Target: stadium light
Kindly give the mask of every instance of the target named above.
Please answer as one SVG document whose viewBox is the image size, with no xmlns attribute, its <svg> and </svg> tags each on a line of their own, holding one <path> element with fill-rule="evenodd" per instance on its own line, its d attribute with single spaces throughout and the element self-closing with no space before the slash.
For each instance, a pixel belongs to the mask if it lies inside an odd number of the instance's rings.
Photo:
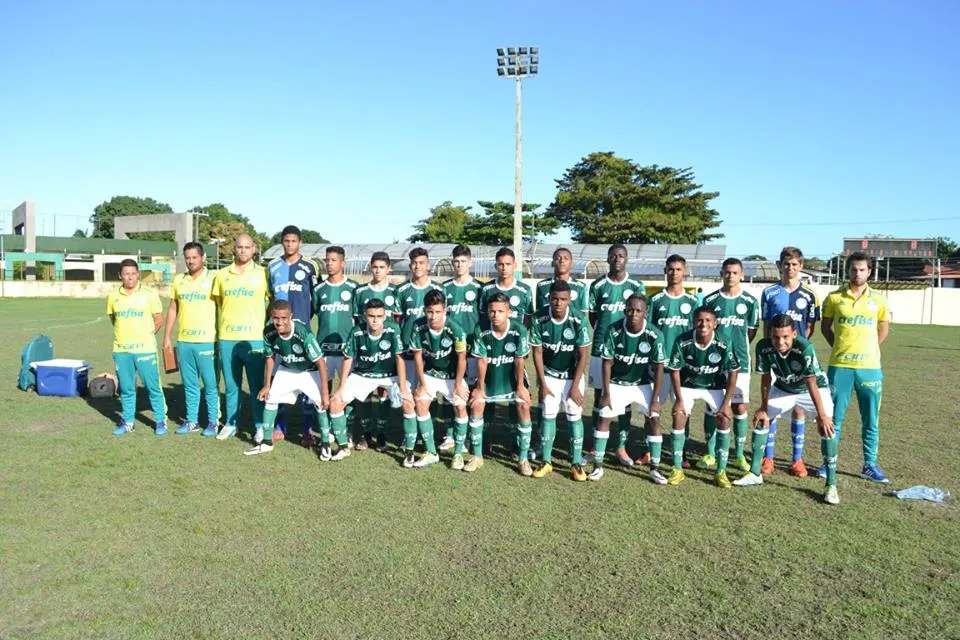
<svg viewBox="0 0 960 640">
<path fill-rule="evenodd" d="M 522 157 L 522 79 L 538 75 L 539 59 L 539 47 L 517 47 L 497 48 L 497 76 L 516 80 L 515 160 L 514 240 L 513 247 L 516 258 L 515 276 L 518 280 L 522 278 L 523 247 L 522 238 Z"/>
</svg>

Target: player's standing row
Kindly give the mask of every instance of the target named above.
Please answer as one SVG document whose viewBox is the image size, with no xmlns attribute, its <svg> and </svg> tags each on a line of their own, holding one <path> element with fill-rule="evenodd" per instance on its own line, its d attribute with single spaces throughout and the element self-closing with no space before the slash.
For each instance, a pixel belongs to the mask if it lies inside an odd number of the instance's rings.
<svg viewBox="0 0 960 640">
<path fill-rule="evenodd" d="M 227 392 L 227 420 L 216 436 L 222 440 L 235 434 L 240 381 L 245 369 L 251 389 L 263 388 L 251 401 L 256 431 L 264 439 L 248 453 L 269 450 L 276 406 L 301 392 L 322 404 L 313 408 L 321 428 L 321 458 L 344 458 L 350 449 L 343 445 L 335 455 L 328 451 L 327 435 L 331 429 L 338 443 L 346 446 L 344 409 L 354 397 L 365 397 L 379 387 L 393 387 L 404 410 L 406 466 L 426 466 L 438 460 L 428 411 L 431 386 L 426 381 L 421 340 L 446 326 L 447 309 L 477 364 L 468 430 L 475 456 L 462 462 L 465 380 L 469 380 L 466 364 L 459 378 L 448 349 L 447 372 L 454 383 L 446 397 L 457 413 L 454 466 L 471 472 L 482 465 L 482 410 L 487 401 L 510 402 L 516 408 L 519 472 L 540 477 L 551 473 L 550 451 L 560 395 L 571 423 L 574 478 L 583 479 L 576 440 L 586 358 L 569 358 L 590 344 L 590 332 L 582 315 L 567 308 L 588 296 L 569 277 L 570 253 L 562 248 L 554 255 L 556 277 L 537 286 L 539 299 L 548 298 L 550 312 L 539 315 L 528 338 L 533 299 L 529 287 L 513 280 L 513 253 L 503 248 L 497 254 L 498 279 L 481 287 L 469 276 L 469 249 L 459 246 L 453 254 L 456 276 L 441 289 L 429 281 L 426 250 L 411 251 L 411 281 L 394 290 L 386 281 L 389 257 L 373 256 L 374 281 L 361 288 L 343 275 L 343 250 L 332 246 L 327 252 L 328 279 L 320 283 L 315 265 L 299 256 L 299 233 L 295 228 L 284 235 L 285 257 L 271 262 L 269 283 L 263 269 L 252 263 L 252 239 L 240 237 L 236 246 L 236 260 L 213 278 L 206 300 L 201 294 L 210 276 L 202 268 L 202 249 L 197 245 L 185 247 L 189 273 L 177 276 L 166 336 L 168 341 L 173 318 L 179 317 L 181 361 L 195 351 L 199 376 L 184 375 L 189 418 L 177 433 L 196 431 L 200 378 L 205 382 L 208 406 L 214 406 L 205 435 L 216 433 L 216 409 L 207 363 L 213 360 L 209 315 L 195 302 L 219 307 L 220 352 Z M 703 397 L 709 410 L 706 425 L 708 451 L 699 466 L 716 469 L 716 484 L 729 487 L 725 472 L 732 421 L 735 435 L 735 466 L 749 470 L 743 451 L 746 438 L 750 343 L 757 325 L 757 301 L 741 290 L 742 266 L 734 258 L 723 263 L 724 286 L 695 315 L 696 331 L 680 338 L 679 329 L 688 327 L 695 299 L 682 292 L 683 258 L 674 255 L 666 262 L 667 289 L 651 299 L 653 323 L 664 332 L 646 325 L 647 306 L 642 284 L 626 275 L 626 249 L 614 244 L 607 255 L 610 272 L 589 290 L 590 319 L 600 340 L 595 341 L 589 379 L 597 390 L 593 479 L 600 479 L 610 421 L 634 404 L 647 415 L 648 457 L 654 481 L 668 482 L 658 471 L 660 453 L 659 404 L 666 397 L 660 364 L 671 354 L 671 383 L 675 388 L 672 485 L 683 480 L 682 462 L 686 417 L 694 400 Z M 544 417 L 540 432 L 546 463 L 534 473 L 527 458 L 531 435 L 529 396 L 522 365 L 530 344 L 541 345 L 535 358 Z M 365 357 L 373 357 L 376 373 L 367 377 L 391 380 L 357 390 L 350 386 L 350 366 L 357 360 L 356 374 L 363 376 Z M 313 393 L 307 379 L 326 380 L 338 372 L 343 382 L 327 408 L 326 391 Z M 271 294 L 275 300 L 267 333 L 255 332 L 255 320 Z M 443 320 L 437 327 L 422 316 L 431 290 L 443 309 L 432 313 Z M 291 376 L 278 391 L 270 379 L 276 368 L 279 374 L 311 372 L 291 387 Z M 317 340 L 306 323 L 295 317 L 298 308 L 318 314 Z M 428 451 L 418 462 L 412 456 L 418 425 Z M 626 452 L 626 429 L 621 429 L 617 459 L 633 464 Z M 280 361 L 264 367 L 264 337 Z M 737 484 L 760 484 L 760 474 L 750 472 Z M 131 431 L 125 396 L 124 421 L 115 433 Z M 654 336 L 654 340 L 636 342 L 637 328 Z M 388 324 L 388 313 L 397 314 L 404 328 Z M 359 353 L 375 350 L 370 338 L 391 355 Z M 559 372 L 552 357 L 566 357 L 565 371 Z M 355 328 L 354 317 L 362 309 L 365 321 Z M 407 381 L 416 381 L 416 402 L 410 392 Z M 765 385 L 761 410 L 765 408 L 770 384 Z M 628 364 L 629 374 L 616 367 L 620 360 Z M 748 365 L 738 385 L 740 363 Z M 476 328 L 469 334 L 462 329 L 472 321 Z M 432 396 L 444 390 L 434 383 Z M 394 376 L 388 364 L 395 356 Z M 126 277 L 121 292 L 130 291 Z M 754 466 L 762 459 L 755 449 Z"/>
</svg>

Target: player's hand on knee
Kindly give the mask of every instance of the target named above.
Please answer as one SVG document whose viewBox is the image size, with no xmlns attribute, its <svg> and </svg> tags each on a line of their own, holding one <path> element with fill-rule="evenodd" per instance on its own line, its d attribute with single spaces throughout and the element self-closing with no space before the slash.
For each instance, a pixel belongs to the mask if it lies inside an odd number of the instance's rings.
<svg viewBox="0 0 960 640">
<path fill-rule="evenodd" d="M 753 419 L 753 424 L 762 426 L 764 428 L 768 428 L 770 422 L 769 417 L 766 411 L 762 409 L 758 409 L 754 414 Z"/>
<path fill-rule="evenodd" d="M 471 406 L 481 405 L 485 404 L 485 393 L 479 388 L 473 390 L 471 394 L 470 401 Z"/>
<path fill-rule="evenodd" d="M 824 438 L 830 439 L 834 437 L 835 433 L 835 426 L 832 417 L 828 416 L 821 417 L 819 415 L 816 420 L 820 436 Z"/>
<path fill-rule="evenodd" d="M 264 403 L 269 395 L 270 389 L 270 385 L 266 383 L 257 394 L 257 399 Z"/>
<path fill-rule="evenodd" d="M 584 396 L 581 390 L 578 386 L 574 385 L 570 388 L 569 397 L 577 406 L 583 406 L 584 400 Z"/>
<path fill-rule="evenodd" d="M 728 422 L 732 420 L 733 414 L 732 408 L 730 402 L 724 402 L 720 407 L 717 413 L 717 417 L 724 420 Z"/>
<path fill-rule="evenodd" d="M 610 408 L 612 409 L 609 397 L 608 395 L 604 393 L 605 394 L 601 395 L 599 406 L 601 408 Z"/>
<path fill-rule="evenodd" d="M 672 408 L 672 415 L 678 417 L 683 417 L 687 415 L 681 402 L 675 402 Z"/>
<path fill-rule="evenodd" d="M 521 385 L 518 389 L 516 395 L 517 399 L 521 402 L 528 404 L 530 403 L 531 399 L 529 390 L 524 386 Z"/>
</svg>

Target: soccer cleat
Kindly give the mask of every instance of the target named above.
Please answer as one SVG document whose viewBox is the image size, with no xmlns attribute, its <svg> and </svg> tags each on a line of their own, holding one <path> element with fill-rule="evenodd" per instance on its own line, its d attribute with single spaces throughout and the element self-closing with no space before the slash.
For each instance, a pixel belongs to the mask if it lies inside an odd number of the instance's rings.
<svg viewBox="0 0 960 640">
<path fill-rule="evenodd" d="M 725 470 L 716 473 L 714 477 L 714 483 L 717 487 L 721 488 L 726 489 L 732 488 L 732 484 L 728 478 Z"/>
<path fill-rule="evenodd" d="M 273 445 L 263 442 L 262 442 L 244 451 L 244 455 L 249 456 L 265 453 L 269 452 L 273 450 Z"/>
<path fill-rule="evenodd" d="M 348 441 L 346 447 L 348 449 L 352 449 L 354 448 L 354 444 L 352 436 L 348 436 Z"/>
<path fill-rule="evenodd" d="M 635 460 L 635 464 L 641 466 L 645 466 L 650 464 L 651 460 L 651 455 L 649 451 L 645 451 L 641 457 Z"/>
<path fill-rule="evenodd" d="M 816 473 L 816 477 L 821 479 L 825 479 L 827 476 L 827 470 L 826 465 L 821 465 L 818 469 Z"/>
<path fill-rule="evenodd" d="M 618 449 L 616 452 L 616 457 L 618 462 L 621 466 L 628 467 L 634 467 L 634 462 L 632 458 L 625 449 Z"/>
<path fill-rule="evenodd" d="M 667 480 L 667 484 L 672 486 L 676 486 L 683 482 L 686 478 L 685 474 L 682 469 L 678 469 L 674 468 L 671 473 Z"/>
<path fill-rule="evenodd" d="M 192 433 L 198 432 L 202 429 L 194 422 L 190 422 L 188 421 L 183 423 L 180 427 L 175 430 L 175 435 L 186 435 Z"/>
<path fill-rule="evenodd" d="M 163 436 L 168 433 L 168 429 L 165 422 L 161 422 L 156 424 L 155 431 L 155 436 Z"/>
<path fill-rule="evenodd" d="M 377 443 L 376 450 L 381 453 L 386 453 L 388 449 L 387 439 L 385 433 L 380 432 L 377 436 Z"/>
<path fill-rule="evenodd" d="M 264 431 L 263 427 L 257 427 L 254 436 L 253 440 L 255 444 L 259 444 L 259 443 L 263 442 L 264 436 Z"/>
<path fill-rule="evenodd" d="M 455 442 L 453 438 L 449 437 L 445 437 L 439 444 L 437 448 L 439 452 L 440 451 L 447 451 L 455 449 Z"/>
<path fill-rule="evenodd" d="M 401 465 L 405 468 L 414 468 L 416 462 L 416 458 L 415 454 L 413 450 L 408 450 L 405 455 Z"/>
<path fill-rule="evenodd" d="M 733 485 L 741 487 L 763 485 L 763 479 L 762 475 L 755 475 L 751 472 L 738 479 L 733 481 Z"/>
<path fill-rule="evenodd" d="M 604 468 L 601 466 L 595 466 L 594 468 L 587 477 L 587 480 L 592 481 L 597 481 L 601 480 L 604 474 Z"/>
<path fill-rule="evenodd" d="M 278 428 L 274 429 L 273 441 L 280 441 L 285 439 L 285 430 Z"/>
<path fill-rule="evenodd" d="M 464 469 L 464 460 L 462 455 L 458 454 L 453 456 L 451 464 L 451 469 L 460 471 Z"/>
<path fill-rule="evenodd" d="M 573 464 L 570 471 L 572 480 L 579 482 L 586 481 L 587 475 L 583 468 L 581 464 Z"/>
<path fill-rule="evenodd" d="M 651 469 L 650 473 L 650 477 L 652 482 L 658 485 L 666 485 L 668 481 L 666 477 L 657 469 Z"/>
<path fill-rule="evenodd" d="M 801 459 L 796 461 L 791 464 L 791 474 L 799 478 L 805 478 L 808 476 L 808 472 L 804 463 Z"/>
<path fill-rule="evenodd" d="M 479 469 L 484 465 L 484 460 L 482 457 L 474 456 L 468 461 L 467 461 L 462 470 L 469 473 L 474 472 Z"/>
<path fill-rule="evenodd" d="M 313 444 L 313 436 L 309 430 L 305 429 L 301 435 L 300 445 L 305 448 L 310 449 Z"/>
<path fill-rule="evenodd" d="M 216 423 L 209 423 L 202 433 L 202 437 L 215 437 L 218 431 L 218 427 Z"/>
<path fill-rule="evenodd" d="M 775 469 L 774 465 L 774 461 L 772 458 L 764 457 L 761 464 L 761 475 L 768 476 L 772 475 Z"/>
<path fill-rule="evenodd" d="M 216 437 L 217 440 L 226 440 L 231 437 L 235 436 L 237 432 L 236 426 L 230 425 L 224 425 L 220 430 Z"/>
<path fill-rule="evenodd" d="M 331 445 L 335 444 L 336 440 L 334 435 L 332 432 L 328 434 L 327 439 L 329 445 Z"/>
<path fill-rule="evenodd" d="M 534 474 L 529 460 L 521 460 L 518 464 L 518 471 L 522 476 L 526 477 L 530 477 Z"/>
<path fill-rule="evenodd" d="M 689 469 L 691 465 L 689 461 L 685 458 L 684 458 L 681 465 L 683 470 L 684 469 Z"/>
<path fill-rule="evenodd" d="M 704 455 L 696 464 L 697 469 L 704 470 L 712 470 L 716 469 L 716 457 L 709 455 Z"/>
<path fill-rule="evenodd" d="M 835 505 L 839 504 L 840 501 L 836 486 L 835 485 L 827 486 L 823 498 L 824 502 L 828 504 Z"/>
<path fill-rule="evenodd" d="M 553 470 L 552 463 L 545 463 L 544 465 L 532 472 L 532 477 L 537 478 L 543 478 L 551 474 Z"/>
<path fill-rule="evenodd" d="M 582 464 L 584 465 L 593 463 L 595 461 L 594 458 L 595 457 L 594 452 L 583 451 L 582 456 Z"/>
<path fill-rule="evenodd" d="M 744 456 L 740 456 L 735 458 L 732 462 L 732 467 L 738 471 L 746 473 L 750 472 L 751 467 L 747 460 Z"/>
<path fill-rule="evenodd" d="M 865 465 L 860 473 L 860 477 L 878 483 L 885 484 L 889 482 L 888 478 L 884 474 L 879 467 L 874 464 L 872 465 Z"/>
<path fill-rule="evenodd" d="M 440 462 L 440 459 L 438 455 L 434 453 L 426 452 L 414 463 L 414 468 L 423 468 Z"/>
<path fill-rule="evenodd" d="M 136 426 L 132 423 L 120 423 L 112 432 L 114 436 L 121 436 L 133 431 Z"/>
<path fill-rule="evenodd" d="M 368 449 L 368 443 L 367 439 L 365 435 L 358 438 L 354 447 L 357 451 L 364 451 Z"/>
<path fill-rule="evenodd" d="M 320 446 L 319 452 L 319 456 L 321 461 L 331 461 L 332 457 L 330 446 L 325 444 Z"/>
<path fill-rule="evenodd" d="M 338 449 L 338 451 L 329 459 L 332 461 L 340 461 L 351 455 L 351 450 L 346 447 L 342 447 Z"/>
</svg>

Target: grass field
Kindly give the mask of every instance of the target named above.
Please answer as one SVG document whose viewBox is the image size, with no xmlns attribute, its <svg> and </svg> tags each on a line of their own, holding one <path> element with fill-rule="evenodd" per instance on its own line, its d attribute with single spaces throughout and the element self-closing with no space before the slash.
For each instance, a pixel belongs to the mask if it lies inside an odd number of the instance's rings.
<svg viewBox="0 0 960 640">
<path fill-rule="evenodd" d="M 87 359 L 97 371 L 109 370 L 111 331 L 100 300 L 0 300 L 0 475 L 0 637 L 305 637 L 328 638 L 413 637 L 743 637 L 960 638 L 960 520 L 955 506 L 904 503 L 883 494 L 885 489 L 854 477 L 861 463 L 858 415 L 854 403 L 841 448 L 838 508 L 821 504 L 822 480 L 788 477 L 789 427 L 781 427 L 779 471 L 763 487 L 722 491 L 696 470 L 680 488 L 653 486 L 640 471 L 610 470 L 601 483 L 574 483 L 565 475 L 566 432 L 558 436 L 563 473 L 541 480 L 521 478 L 507 462 L 488 464 L 473 476 L 438 467 L 404 471 L 395 456 L 366 452 L 337 463 L 320 463 L 315 455 L 291 443 L 281 443 L 270 455 L 243 457 L 244 442 L 170 436 L 157 438 L 143 425 L 124 439 L 111 437 L 115 405 L 92 406 L 84 399 L 43 398 L 14 389 L 20 349 L 27 339 L 42 330 L 54 339 L 57 356 Z M 886 383 L 881 425 L 880 463 L 896 488 L 926 483 L 956 492 L 960 468 L 956 382 L 960 373 L 960 329 L 895 325 L 884 351 Z M 179 378 L 166 378 L 172 418 L 182 419 Z M 806 457 L 812 467 L 820 463 L 818 438 L 808 437 Z M 701 419 L 696 415 L 692 434 L 702 440 Z"/>
</svg>

